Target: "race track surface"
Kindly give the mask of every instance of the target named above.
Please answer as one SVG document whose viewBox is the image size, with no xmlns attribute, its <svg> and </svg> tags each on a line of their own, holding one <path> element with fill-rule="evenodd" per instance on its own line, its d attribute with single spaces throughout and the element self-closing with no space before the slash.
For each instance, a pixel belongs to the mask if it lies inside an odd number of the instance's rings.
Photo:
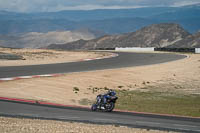
<svg viewBox="0 0 200 133">
<path fill-rule="evenodd" d="M 122 125 L 131 127 L 140 128 L 152 129 L 165 130 L 171 131 L 190 132 L 200 132 L 200 119 L 190 118 L 175 117 L 145 114 L 130 113 L 118 112 L 100 112 L 102 111 L 93 112 L 88 109 L 75 108 L 69 107 L 60 107 L 48 106 L 33 104 L 14 103 L 5 101 L 0 101 L 0 116 L 14 117 L 31 118 L 47 119 L 54 120 L 81 122 L 89 123 L 104 124 Z"/>
<path fill-rule="evenodd" d="M 108 69 L 112 69 L 126 67 L 138 66 L 154 64 L 162 63 L 176 60 L 185 58 L 187 56 L 174 54 L 164 53 L 116 53 L 120 55 L 118 57 L 102 59 L 89 61 L 75 62 L 69 63 L 51 64 L 43 65 L 21 66 L 0 67 L 0 78 L 5 78 L 21 76 L 41 75 L 45 74 L 66 73 L 77 72 L 90 71 Z"/>
</svg>

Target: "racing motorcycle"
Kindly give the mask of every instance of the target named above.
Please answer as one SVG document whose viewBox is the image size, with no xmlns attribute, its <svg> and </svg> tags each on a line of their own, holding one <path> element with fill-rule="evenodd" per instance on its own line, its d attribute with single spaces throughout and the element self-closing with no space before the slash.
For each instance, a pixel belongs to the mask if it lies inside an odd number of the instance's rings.
<svg viewBox="0 0 200 133">
<path fill-rule="evenodd" d="M 91 109 L 92 111 L 101 110 L 108 112 L 110 112 L 114 109 L 116 101 L 118 98 L 116 95 L 111 96 L 107 99 L 105 104 L 104 105 L 103 99 L 104 95 L 101 95 L 101 94 L 97 96 L 96 99 L 96 103 L 94 103 L 91 107 Z"/>
</svg>

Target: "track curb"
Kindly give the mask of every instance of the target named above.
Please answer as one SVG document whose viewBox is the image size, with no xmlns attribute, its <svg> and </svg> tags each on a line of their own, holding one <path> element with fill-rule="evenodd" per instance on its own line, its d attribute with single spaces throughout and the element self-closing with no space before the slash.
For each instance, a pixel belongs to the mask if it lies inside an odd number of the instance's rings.
<svg viewBox="0 0 200 133">
<path fill-rule="evenodd" d="M 59 73 L 55 74 L 48 74 L 38 75 L 24 76 L 14 77 L 4 78 L 0 78 L 0 83 L 3 82 L 12 81 L 24 79 L 40 78 L 45 77 L 57 77 L 62 76 L 66 73 Z M 77 62 L 88 61 L 97 60 L 116 57 L 119 55 L 115 53 L 111 53 L 113 54 L 109 56 L 100 57 L 96 58 L 92 58 L 82 59 Z"/>
<path fill-rule="evenodd" d="M 30 100 L 26 99 L 14 98 L 4 97 L 0 97 L 1 102 L 2 101 L 15 102 L 27 104 L 34 104 L 48 106 L 61 107 L 65 107 L 78 108 L 87 109 L 91 109 L 88 107 L 79 106 L 73 105 L 67 105 L 54 103 L 42 101 L 36 100 Z"/>
</svg>

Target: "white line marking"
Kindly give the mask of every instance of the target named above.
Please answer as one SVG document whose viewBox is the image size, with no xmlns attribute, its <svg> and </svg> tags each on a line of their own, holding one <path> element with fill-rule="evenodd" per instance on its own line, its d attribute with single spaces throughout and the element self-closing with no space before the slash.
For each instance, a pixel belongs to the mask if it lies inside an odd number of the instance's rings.
<svg viewBox="0 0 200 133">
<path fill-rule="evenodd" d="M 38 75 L 36 76 L 45 77 L 51 77 L 53 75 L 44 74 L 46 75 Z"/>
<path fill-rule="evenodd" d="M 186 125 L 176 124 L 172 124 L 175 126 L 188 127 L 198 127 L 198 126 Z"/>
<path fill-rule="evenodd" d="M 84 59 L 85 61 L 89 61 L 93 59 Z"/>
<path fill-rule="evenodd" d="M 32 78 L 32 76 L 22 76 L 18 77 L 15 78 L 18 78 L 25 79 Z"/>
<path fill-rule="evenodd" d="M 95 58 L 98 60 L 99 59 L 103 59 L 101 58 Z"/>
<path fill-rule="evenodd" d="M 97 118 L 93 120 L 100 121 L 115 121 L 117 120 L 107 119 L 106 119 Z"/>
<path fill-rule="evenodd" d="M 63 119 L 79 119 L 81 117 L 68 117 L 64 116 L 60 116 L 56 118 Z"/>
<path fill-rule="evenodd" d="M 1 78 L 0 80 L 3 81 L 7 81 L 14 80 L 14 78 Z"/>
<path fill-rule="evenodd" d="M 136 123 L 147 124 L 153 124 L 158 125 L 162 123 L 149 122 L 137 121 L 136 122 Z"/>
</svg>

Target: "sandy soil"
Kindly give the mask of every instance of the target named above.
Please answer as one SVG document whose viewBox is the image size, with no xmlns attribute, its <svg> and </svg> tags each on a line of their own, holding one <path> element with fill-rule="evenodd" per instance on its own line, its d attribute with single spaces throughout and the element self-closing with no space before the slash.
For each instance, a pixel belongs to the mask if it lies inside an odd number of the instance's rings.
<svg viewBox="0 0 200 133">
<path fill-rule="evenodd" d="M 4 48 L 0 48 L 0 53 L 5 53 L 14 54 L 18 55 L 23 56 L 24 60 L 0 60 L 0 66 L 17 66 L 28 65 L 47 64 L 58 63 L 71 62 L 78 61 L 84 59 L 92 58 L 101 57 L 106 55 L 106 53 L 101 54 L 96 52 L 78 52 L 60 51 L 51 50 L 39 49 L 14 49 Z"/>
<path fill-rule="evenodd" d="M 135 90 L 148 91 L 153 89 L 164 92 L 171 92 L 200 95 L 200 54 L 188 54 L 188 58 L 176 61 L 160 64 L 146 66 L 127 68 L 111 70 L 107 70 L 88 72 L 66 74 L 66 75 L 60 77 L 42 78 L 20 80 L 16 81 L 4 82 L 0 83 L 0 96 L 19 98 L 32 99 L 72 105 L 82 105 L 89 106 L 95 98 L 97 94 L 105 92 L 102 90 L 96 91 L 98 92 L 93 91 L 96 87 L 99 88 L 107 87 L 113 89 L 124 89 Z"/>
<path fill-rule="evenodd" d="M 150 130 L 142 129 L 138 129 L 130 128 L 122 126 L 102 125 L 88 124 L 79 123 L 65 122 L 58 121 L 44 120 L 40 120 L 34 119 L 36 120 L 28 119 L 24 119 L 10 118 L 0 117 L 0 132 L 3 133 L 101 133 L 99 132 L 104 133 L 167 133 L 163 131 Z"/>
</svg>

